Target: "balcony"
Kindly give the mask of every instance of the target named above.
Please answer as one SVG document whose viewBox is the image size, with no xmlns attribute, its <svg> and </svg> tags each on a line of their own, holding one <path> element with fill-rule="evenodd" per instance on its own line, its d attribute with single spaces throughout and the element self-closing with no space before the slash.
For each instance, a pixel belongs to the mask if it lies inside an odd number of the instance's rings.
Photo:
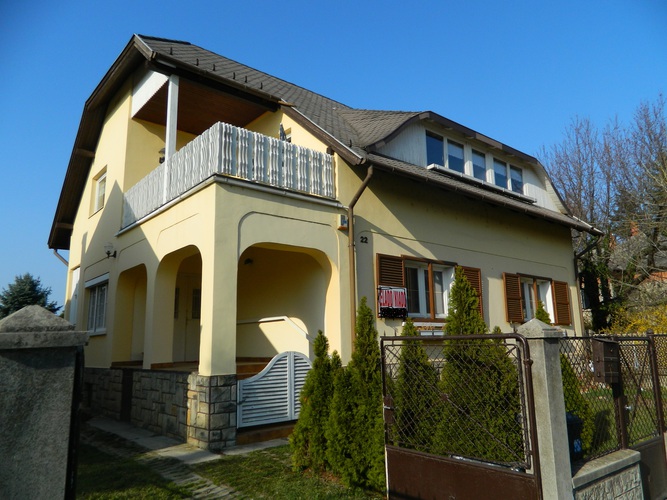
<svg viewBox="0 0 667 500">
<path fill-rule="evenodd" d="M 224 123 L 218 123 L 193 140 L 128 190 L 124 197 L 122 228 L 126 228 L 178 198 L 210 177 L 218 175 L 298 193 L 331 199 L 335 199 L 333 161 L 332 156 Z"/>
</svg>

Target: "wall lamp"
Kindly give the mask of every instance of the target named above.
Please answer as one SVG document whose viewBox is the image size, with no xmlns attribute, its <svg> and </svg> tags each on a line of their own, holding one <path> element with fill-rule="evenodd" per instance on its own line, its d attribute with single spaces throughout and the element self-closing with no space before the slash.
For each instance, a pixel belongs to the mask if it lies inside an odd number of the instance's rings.
<svg viewBox="0 0 667 500">
<path fill-rule="evenodd" d="M 111 243 L 107 243 L 104 248 L 108 259 L 112 257 L 116 259 L 117 253 L 112 244 Z"/>
</svg>

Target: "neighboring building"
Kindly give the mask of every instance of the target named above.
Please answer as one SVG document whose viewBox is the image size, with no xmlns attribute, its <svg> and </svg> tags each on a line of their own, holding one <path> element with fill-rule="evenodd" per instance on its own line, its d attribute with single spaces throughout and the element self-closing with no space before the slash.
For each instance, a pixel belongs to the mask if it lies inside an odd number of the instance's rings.
<svg viewBox="0 0 667 500">
<path fill-rule="evenodd" d="M 65 318 L 92 333 L 86 356 L 89 403 L 110 414 L 177 435 L 214 450 L 236 442 L 236 427 L 246 417 L 236 416 L 236 404 L 250 406 L 245 396 L 237 395 L 237 376 L 249 363 L 265 363 L 279 353 L 294 351 L 312 357 L 312 338 L 322 329 L 345 363 L 351 356 L 354 314 L 359 298 L 365 295 L 378 313 L 377 328 L 381 336 L 400 333 L 404 308 L 426 334 L 441 333 L 455 264 L 462 266 L 481 297 L 481 308 L 487 325 L 507 330 L 533 317 L 538 299 L 543 301 L 554 323 L 574 334 L 583 331 L 570 231 L 599 232 L 568 213 L 541 164 L 534 158 L 435 113 L 358 110 L 185 42 L 135 35 L 86 102 L 51 230 L 49 247 L 70 250 Z M 160 391 L 171 393 L 172 400 L 136 400 Z"/>
</svg>

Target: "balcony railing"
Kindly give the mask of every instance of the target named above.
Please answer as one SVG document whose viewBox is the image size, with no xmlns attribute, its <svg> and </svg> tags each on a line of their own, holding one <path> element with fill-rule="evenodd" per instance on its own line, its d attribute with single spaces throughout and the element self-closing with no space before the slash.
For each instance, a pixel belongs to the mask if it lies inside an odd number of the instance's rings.
<svg viewBox="0 0 667 500">
<path fill-rule="evenodd" d="M 213 175 L 223 175 L 295 192 L 335 199 L 333 165 L 332 156 L 224 123 L 217 123 L 193 140 L 128 190 L 125 194 L 122 227 L 125 228 L 177 198 Z"/>
</svg>

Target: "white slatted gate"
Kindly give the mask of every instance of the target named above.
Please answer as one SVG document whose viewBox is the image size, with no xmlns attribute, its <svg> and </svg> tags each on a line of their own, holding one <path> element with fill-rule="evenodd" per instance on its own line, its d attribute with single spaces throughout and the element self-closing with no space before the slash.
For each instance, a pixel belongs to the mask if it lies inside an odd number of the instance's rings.
<svg viewBox="0 0 667 500">
<path fill-rule="evenodd" d="M 306 375 L 312 365 L 311 361 L 302 353 L 289 351 L 276 355 L 260 373 L 247 379 L 238 381 L 237 425 L 239 428 L 294 420 L 298 419 L 300 408 L 299 395 L 305 381 Z"/>
</svg>

